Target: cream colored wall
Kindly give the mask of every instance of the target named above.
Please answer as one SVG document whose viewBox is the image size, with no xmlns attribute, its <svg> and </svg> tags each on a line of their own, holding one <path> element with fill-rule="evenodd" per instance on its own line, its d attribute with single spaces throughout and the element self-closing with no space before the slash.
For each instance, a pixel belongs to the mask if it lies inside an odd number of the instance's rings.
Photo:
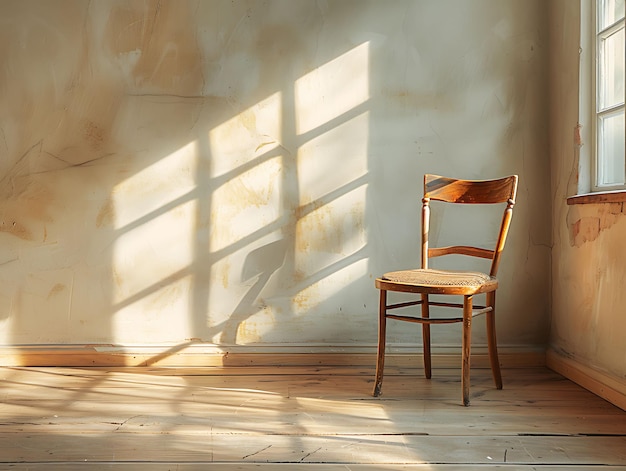
<svg viewBox="0 0 626 471">
<path fill-rule="evenodd" d="M 520 174 L 519 196 L 507 249 L 501 267 L 499 338 L 501 346 L 541 348 L 547 340 L 549 321 L 550 186 L 547 141 L 547 22 L 543 0 L 371 1 L 86 1 L 6 0 L 0 3 L 0 342 L 4 344 L 74 344 L 167 345 L 200 342 L 219 345 L 296 346 L 359 346 L 372 349 L 375 343 L 377 296 L 372 279 L 384 271 L 416 265 L 421 179 L 425 171 L 474 178 Z M 467 233 L 473 242 L 493 238 L 494 220 L 485 229 L 450 211 L 434 224 L 451 223 L 453 234 Z M 412 344 L 419 332 L 404 325 L 390 328 L 392 345 Z M 458 345 L 458 332 L 453 326 L 432 332 L 435 346 Z M 485 343 L 482 323 L 476 323 L 475 344 Z M 587 247 L 571 247 L 565 235 L 563 251 L 580 253 Z"/>
<path fill-rule="evenodd" d="M 626 392 L 626 254 L 624 243 L 626 236 L 626 205 L 622 203 L 609 203 L 582 205 L 567 205 L 566 198 L 576 193 L 579 179 L 579 160 L 587 157 L 589 142 L 583 142 L 583 149 L 579 148 L 575 139 L 575 130 L 579 117 L 579 43 L 580 3 L 567 0 L 554 0 L 551 14 L 551 110 L 550 131 L 551 135 L 554 249 L 552 257 L 553 309 L 550 344 L 556 355 L 572 360 L 583 368 L 589 368 L 621 382 Z M 585 136 L 589 127 L 589 118 L 580 116 Z"/>
</svg>

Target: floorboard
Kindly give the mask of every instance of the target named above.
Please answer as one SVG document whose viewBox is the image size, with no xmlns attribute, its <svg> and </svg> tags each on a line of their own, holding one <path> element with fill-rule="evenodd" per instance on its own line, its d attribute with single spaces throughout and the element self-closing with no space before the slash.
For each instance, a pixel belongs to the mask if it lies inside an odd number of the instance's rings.
<svg viewBox="0 0 626 471">
<path fill-rule="evenodd" d="M 390 368 L 386 371 L 382 397 L 372 398 L 373 369 L 361 367 L 290 367 L 176 368 L 0 368 L 0 470 L 43 470 L 106 469 L 194 471 L 208 467 L 219 471 L 280 469 L 299 470 L 407 470 L 451 471 L 480 469 L 541 470 L 626 471 L 626 412 L 583 389 L 559 375 L 544 368 L 503 369 L 504 390 L 495 389 L 488 369 L 472 371 L 471 407 L 461 406 L 460 372 L 454 368 L 434 371 L 432 380 L 425 380 L 420 369 Z"/>
</svg>

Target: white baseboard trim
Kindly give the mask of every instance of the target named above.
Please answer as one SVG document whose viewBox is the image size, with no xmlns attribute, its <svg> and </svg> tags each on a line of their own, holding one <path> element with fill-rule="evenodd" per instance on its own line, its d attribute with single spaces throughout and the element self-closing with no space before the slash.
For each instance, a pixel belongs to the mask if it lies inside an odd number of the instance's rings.
<svg viewBox="0 0 626 471">
<path fill-rule="evenodd" d="M 243 346 L 225 347 L 208 344 L 185 343 L 177 345 L 148 346 L 84 345 L 13 345 L 0 346 L 0 366 L 91 367 L 138 367 L 145 366 L 182 367 L 303 366 L 374 366 L 376 361 L 376 347 L 369 346 L 289 345 L 271 346 Z M 500 363 L 505 368 L 545 367 L 545 353 L 542 349 L 516 346 L 498 348 Z M 387 351 L 385 365 L 410 368 L 422 368 L 422 354 L 414 347 L 391 346 Z M 461 347 L 433 347 L 432 361 L 434 367 L 449 368 L 461 368 Z M 472 368 L 489 368 L 488 354 L 485 347 L 478 346 L 472 349 Z"/>
<path fill-rule="evenodd" d="M 578 384 L 582 387 L 610 402 L 620 408 L 626 411 L 626 381 L 585 365 L 569 357 L 563 355 L 552 349 L 549 349 L 546 354 L 546 361 L 547 367 Z"/>
</svg>

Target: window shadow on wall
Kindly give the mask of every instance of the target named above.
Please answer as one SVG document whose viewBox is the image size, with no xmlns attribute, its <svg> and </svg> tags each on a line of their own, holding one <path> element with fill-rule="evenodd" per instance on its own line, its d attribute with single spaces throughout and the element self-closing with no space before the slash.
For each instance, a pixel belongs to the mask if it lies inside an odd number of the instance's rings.
<svg viewBox="0 0 626 471">
<path fill-rule="evenodd" d="M 124 94 L 110 124 L 122 143 L 115 154 L 101 159 L 102 171 L 117 178 L 99 214 L 100 231 L 110 230 L 110 243 L 101 254 L 110 256 L 111 301 L 108 314 L 102 305 L 91 319 L 102 325 L 98 335 L 85 331 L 84 340 L 108 339 L 114 345 L 154 345 L 161 349 L 148 364 L 193 345 L 216 345 L 225 349 L 240 345 L 353 343 L 360 336 L 350 331 L 359 314 L 368 310 L 367 301 L 355 312 L 353 293 L 361 291 L 360 282 L 368 274 L 365 220 L 368 178 L 369 88 L 370 59 L 367 41 L 355 44 L 343 38 L 316 51 L 327 24 L 316 6 L 298 4 L 290 14 L 314 15 L 298 32 L 277 19 L 278 12 L 262 12 L 260 6 L 221 4 L 233 22 L 219 25 L 219 34 L 201 27 L 178 36 L 168 36 L 176 26 L 211 16 L 212 7 L 191 2 L 185 16 L 163 5 L 159 11 L 148 8 L 91 6 L 87 22 L 108 15 L 101 41 L 109 41 L 110 62 L 123 70 Z M 207 51 L 216 46 L 210 41 L 217 41 L 220 51 L 207 58 Z M 345 21 L 335 18 L 332 33 Z M 185 55 L 200 63 L 183 63 Z"/>
</svg>

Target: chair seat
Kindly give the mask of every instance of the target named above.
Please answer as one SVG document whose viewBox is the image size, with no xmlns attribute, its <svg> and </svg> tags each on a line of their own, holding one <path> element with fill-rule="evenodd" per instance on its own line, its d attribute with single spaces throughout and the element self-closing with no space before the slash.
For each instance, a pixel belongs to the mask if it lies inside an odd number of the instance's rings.
<svg viewBox="0 0 626 471">
<path fill-rule="evenodd" d="M 384 282 L 397 283 L 403 285 L 405 289 L 399 289 L 402 291 L 411 291 L 429 293 L 441 293 L 476 294 L 495 290 L 498 285 L 497 279 L 485 273 L 469 271 L 456 271 L 432 269 L 411 269 L 385 273 L 380 279 Z M 387 289 L 393 290 L 393 288 L 387 287 Z M 414 289 L 407 288 L 414 287 Z"/>
</svg>

